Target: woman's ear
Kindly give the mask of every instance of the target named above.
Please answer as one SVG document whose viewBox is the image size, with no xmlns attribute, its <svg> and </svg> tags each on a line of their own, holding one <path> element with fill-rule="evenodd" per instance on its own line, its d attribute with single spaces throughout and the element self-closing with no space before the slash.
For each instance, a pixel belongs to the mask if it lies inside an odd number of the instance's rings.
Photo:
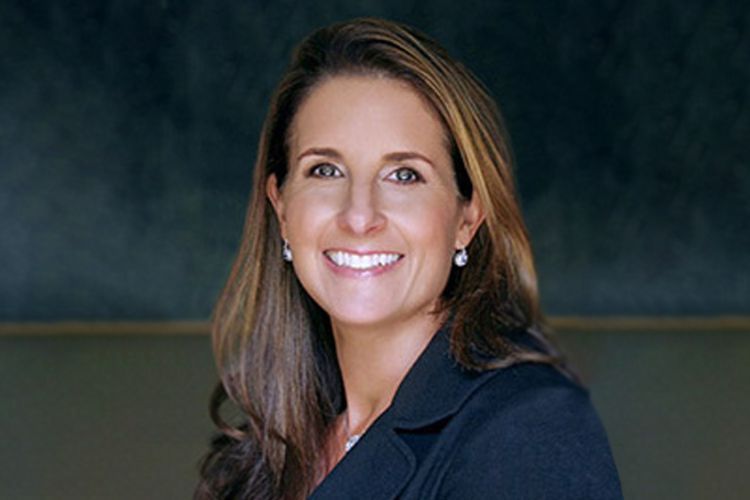
<svg viewBox="0 0 750 500">
<path fill-rule="evenodd" d="M 476 232 L 484 221 L 485 217 L 484 210 L 475 191 L 472 195 L 471 200 L 462 204 L 461 212 L 461 218 L 457 236 L 456 247 L 458 249 L 467 247 L 472 240 Z"/>
<path fill-rule="evenodd" d="M 266 194 L 270 201 L 276 214 L 280 229 L 282 238 L 286 238 L 286 223 L 284 213 L 284 207 L 283 198 L 277 182 L 277 178 L 275 174 L 270 174 L 266 183 Z"/>
</svg>

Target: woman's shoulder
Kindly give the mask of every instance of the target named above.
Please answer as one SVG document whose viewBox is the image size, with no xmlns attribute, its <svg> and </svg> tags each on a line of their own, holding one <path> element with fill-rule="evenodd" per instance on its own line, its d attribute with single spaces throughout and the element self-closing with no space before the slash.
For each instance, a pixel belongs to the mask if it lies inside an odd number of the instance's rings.
<svg viewBox="0 0 750 500">
<path fill-rule="evenodd" d="M 495 401 L 488 409 L 496 417 L 508 416 L 517 412 L 546 412 L 552 406 L 562 405 L 573 408 L 581 409 L 590 407 L 591 403 L 587 389 L 555 366 L 547 363 L 531 362 L 522 362 L 503 368 L 490 370 L 484 374 L 485 381 L 481 384 L 465 404 L 482 406 L 483 402 Z"/>
<path fill-rule="evenodd" d="M 457 491 L 473 491 L 477 495 L 470 498 L 496 498 L 499 490 L 508 498 L 542 497 L 554 493 L 556 498 L 621 498 L 619 481 L 605 431 L 586 390 L 550 365 L 534 363 L 524 363 L 491 372 L 481 386 L 467 399 L 455 418 L 455 438 L 450 471 L 444 485 Z"/>
<path fill-rule="evenodd" d="M 582 423 L 588 424 L 592 431 L 601 431 L 601 424 L 592 404 L 587 390 L 554 367 L 547 364 L 526 362 L 493 371 L 465 402 L 461 413 L 470 413 L 473 418 L 478 418 L 487 423 L 503 424 L 488 427 L 486 431 L 498 431 L 515 438 L 517 431 L 538 432 L 550 432 L 554 430 L 565 433 L 580 430 Z M 574 422 L 578 424 L 572 427 L 567 425 Z"/>
</svg>

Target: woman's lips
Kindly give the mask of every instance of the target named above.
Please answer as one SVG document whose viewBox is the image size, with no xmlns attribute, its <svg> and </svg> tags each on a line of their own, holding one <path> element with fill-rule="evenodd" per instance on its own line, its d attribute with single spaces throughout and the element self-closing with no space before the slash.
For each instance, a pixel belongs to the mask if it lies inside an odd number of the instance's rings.
<svg viewBox="0 0 750 500">
<path fill-rule="evenodd" d="M 324 251 L 325 259 L 329 267 L 337 273 L 344 276 L 357 277 L 366 277 L 379 275 L 392 269 L 403 259 L 404 255 L 396 252 L 382 251 L 357 252 L 335 249 Z"/>
</svg>

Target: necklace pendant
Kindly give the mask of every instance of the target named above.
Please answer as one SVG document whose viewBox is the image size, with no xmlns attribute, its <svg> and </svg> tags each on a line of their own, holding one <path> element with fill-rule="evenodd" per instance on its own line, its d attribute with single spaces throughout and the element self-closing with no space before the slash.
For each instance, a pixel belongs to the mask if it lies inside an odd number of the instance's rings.
<svg viewBox="0 0 750 500">
<path fill-rule="evenodd" d="M 362 435 L 356 434 L 349 436 L 345 444 L 345 452 L 349 452 L 354 446 L 358 441 Z"/>
</svg>

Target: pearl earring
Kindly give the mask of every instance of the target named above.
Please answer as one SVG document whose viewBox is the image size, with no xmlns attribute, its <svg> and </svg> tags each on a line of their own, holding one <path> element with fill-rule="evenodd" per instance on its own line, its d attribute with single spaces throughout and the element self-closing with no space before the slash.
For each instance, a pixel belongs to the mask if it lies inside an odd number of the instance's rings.
<svg viewBox="0 0 750 500">
<path fill-rule="evenodd" d="M 284 239 L 282 252 L 282 256 L 283 260 L 287 262 L 291 262 L 293 259 L 292 252 L 288 242 L 286 239 Z"/>
<path fill-rule="evenodd" d="M 454 255 L 453 260 L 454 264 L 458 267 L 463 267 L 467 265 L 468 259 L 468 253 L 465 247 L 458 250 Z"/>
</svg>

